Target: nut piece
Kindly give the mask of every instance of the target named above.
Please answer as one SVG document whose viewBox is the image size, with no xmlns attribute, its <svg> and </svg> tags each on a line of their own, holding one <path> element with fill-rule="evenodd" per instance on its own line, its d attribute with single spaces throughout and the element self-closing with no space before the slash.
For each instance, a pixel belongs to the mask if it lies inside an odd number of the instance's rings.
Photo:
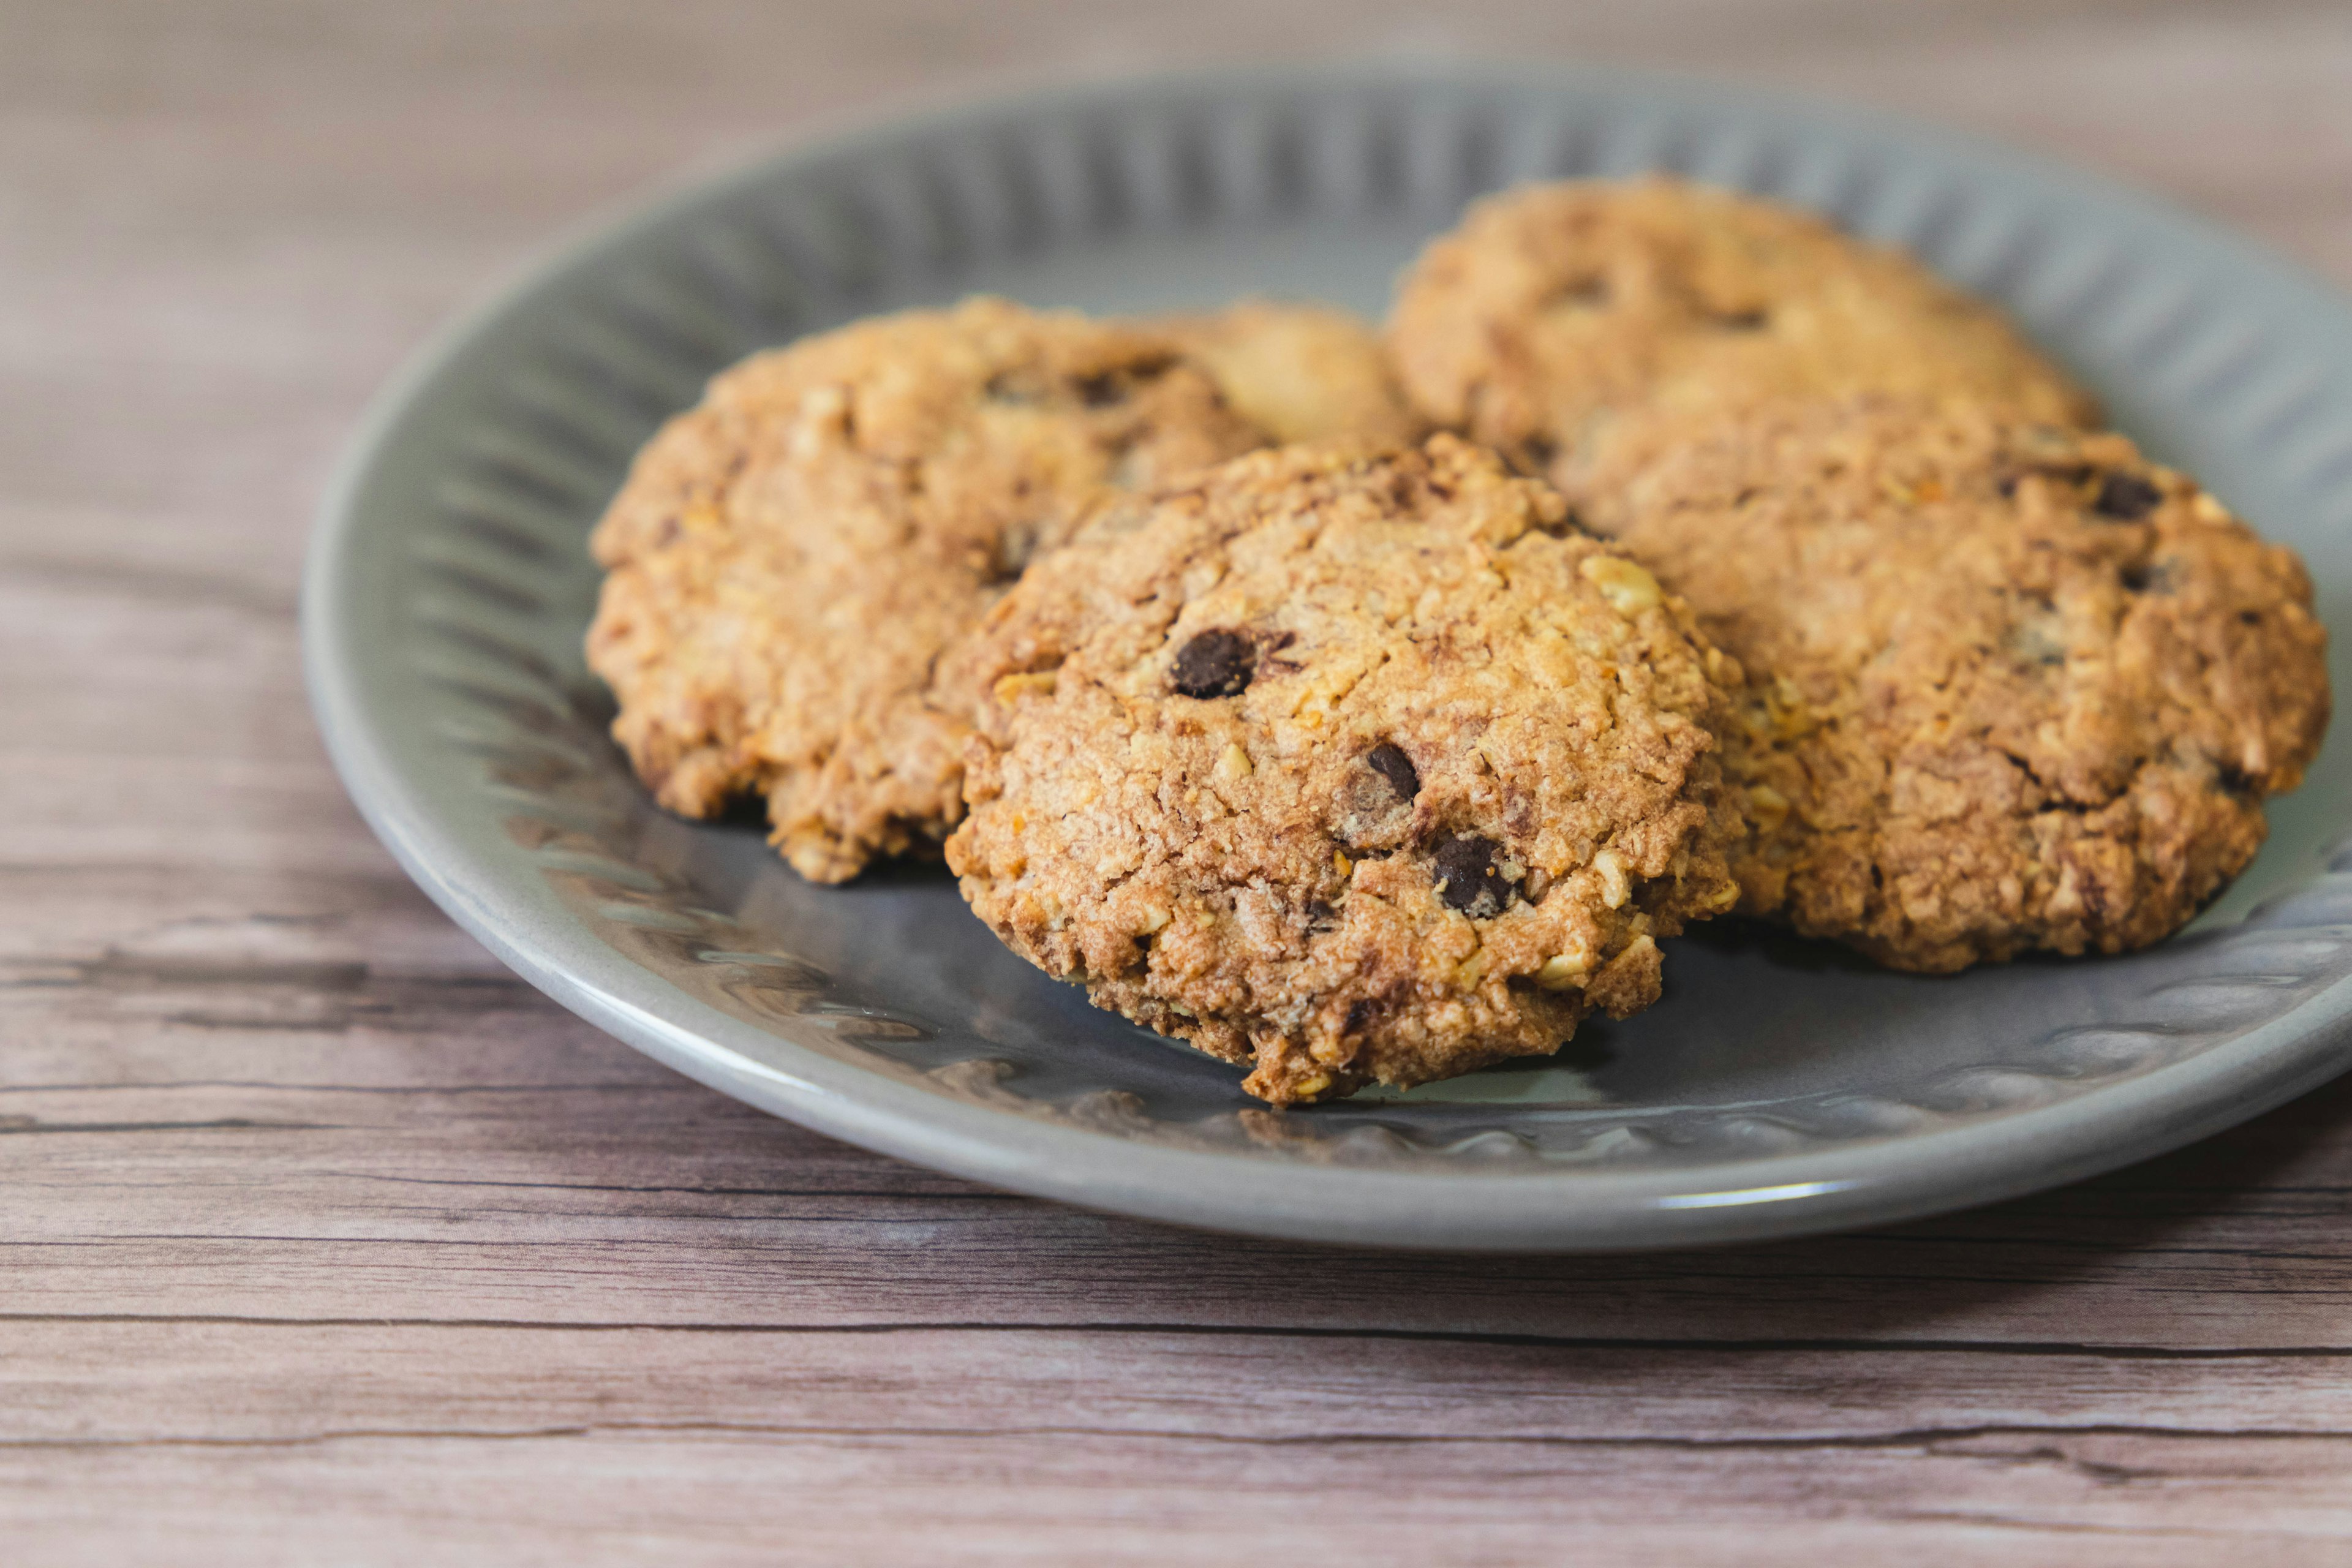
<svg viewBox="0 0 2352 1568">
<path fill-rule="evenodd" d="M 1602 849 L 1593 858 L 1592 866 L 1601 881 L 1603 905 L 1612 910 L 1622 908 L 1631 895 L 1631 883 L 1622 858 L 1612 849 Z"/>
<path fill-rule="evenodd" d="M 1566 990 L 1580 984 L 1591 967 L 1590 957 L 1562 953 L 1547 960 L 1537 972 L 1536 982 L 1540 988 L 1549 991 Z"/>
<path fill-rule="evenodd" d="M 1594 555 L 1580 563 L 1579 573 L 1595 585 L 1612 608 L 1629 616 L 1661 605 L 1664 595 L 1658 583 L 1649 572 L 1629 561 L 1611 555 Z"/>
<path fill-rule="evenodd" d="M 1758 784 L 1749 786 L 1748 790 L 1751 818 L 1759 831 L 1768 834 L 1777 830 L 1790 811 L 1790 803 L 1785 795 L 1769 784 Z"/>
<path fill-rule="evenodd" d="M 1055 690 L 1058 679 L 1056 671 L 1045 671 L 1008 674 L 997 679 L 991 689 L 996 701 L 1009 704 L 1026 695 L 1050 695 Z"/>
</svg>

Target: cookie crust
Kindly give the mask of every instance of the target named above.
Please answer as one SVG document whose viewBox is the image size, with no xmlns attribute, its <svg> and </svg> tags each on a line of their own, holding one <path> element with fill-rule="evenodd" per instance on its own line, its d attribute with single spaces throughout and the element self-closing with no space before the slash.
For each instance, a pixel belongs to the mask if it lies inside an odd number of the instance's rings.
<svg viewBox="0 0 2352 1568">
<path fill-rule="evenodd" d="M 2113 952 L 2147 945 L 2176 931 L 2249 863 L 2265 835 L 2263 799 L 2294 787 L 2321 744 L 2330 709 L 2323 629 L 2312 613 L 2312 584 L 2293 552 L 2263 542 L 2186 476 L 2147 462 L 2127 439 L 1887 398 L 1765 413 L 1704 437 L 1591 511 L 1591 521 L 1686 595 L 1708 635 L 1741 661 L 1750 678 L 1724 751 L 1727 772 L 1747 795 L 1755 833 L 1734 855 L 1746 910 L 1843 942 L 1897 968 L 1943 972 L 2035 950 Z"/>
<path fill-rule="evenodd" d="M 591 542 L 608 574 L 587 642 L 589 662 L 620 702 L 613 732 L 664 806 L 691 816 L 714 816 L 743 794 L 763 797 L 776 844 L 803 876 L 833 882 L 856 875 L 873 856 L 933 849 L 960 818 L 962 719 L 940 702 L 932 679 L 940 653 L 975 625 L 1035 552 L 1059 542 L 1087 510 L 1124 488 L 1149 486 L 1264 444 L 1266 435 L 1232 410 L 1210 375 L 1159 333 L 978 298 L 952 310 L 878 317 L 754 357 L 716 377 L 700 405 L 672 420 L 644 450 Z"/>
<path fill-rule="evenodd" d="M 1494 447 L 1522 471 L 1548 476 L 1578 507 L 1617 488 L 1706 426 L 1773 402 L 1871 392 L 2009 405 L 2029 419 L 2077 426 L 2096 421 L 2094 401 L 2028 346 L 1998 312 L 1944 285 L 1907 256 L 1851 237 L 1790 207 L 1668 177 L 1579 181 L 1520 187 L 1475 204 L 1457 228 L 1430 245 L 1399 286 L 1388 338 L 1409 396 L 1430 419 Z"/>
<path fill-rule="evenodd" d="M 1742 830 L 1710 752 L 1734 666 L 1695 637 L 1686 611 L 1642 568 L 1563 527 L 1564 505 L 1545 485 L 1510 477 L 1492 456 L 1443 436 L 1418 450 L 1290 448 L 1247 457 L 1097 520 L 1076 545 L 1036 565 L 970 646 L 956 678 L 981 697 L 965 781 L 971 810 L 946 851 L 975 912 L 1033 963 L 1086 985 L 1096 1003 L 1252 1070 L 1244 1087 L 1277 1105 L 1341 1095 L 1371 1080 L 1405 1086 L 1558 1047 L 1592 1008 L 1626 1016 L 1659 994 L 1659 940 L 1734 901 L 1725 846 Z"/>
<path fill-rule="evenodd" d="M 1333 306 L 1250 299 L 1216 311 L 1146 320 L 1141 325 L 1173 337 L 1216 377 L 1234 408 L 1282 442 L 1354 440 L 1385 446 L 1414 443 L 1427 433 L 1427 425 L 1406 400 L 1382 340 L 1362 318 Z"/>
</svg>

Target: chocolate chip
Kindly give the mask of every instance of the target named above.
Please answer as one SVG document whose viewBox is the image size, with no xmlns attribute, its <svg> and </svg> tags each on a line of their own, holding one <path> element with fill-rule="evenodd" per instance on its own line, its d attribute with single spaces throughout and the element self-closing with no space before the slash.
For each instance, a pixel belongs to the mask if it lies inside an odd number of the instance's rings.
<svg viewBox="0 0 2352 1568">
<path fill-rule="evenodd" d="M 991 402 L 1006 405 L 1024 405 L 1034 404 L 1042 400 L 1045 389 L 1034 373 L 1016 370 L 1007 370 L 997 373 L 989 379 L 983 389 L 983 395 Z"/>
<path fill-rule="evenodd" d="M 1496 861 L 1500 847 L 1493 840 L 1479 835 L 1451 836 L 1438 844 L 1432 858 L 1442 881 L 1441 897 L 1448 906 L 1475 919 L 1486 919 L 1501 912 L 1510 900 L 1515 885 L 1505 879 Z"/>
<path fill-rule="evenodd" d="M 1014 523 L 1007 526 L 999 536 L 986 561 L 986 579 L 992 584 L 1004 584 L 1018 580 L 1039 544 L 1035 524 Z"/>
<path fill-rule="evenodd" d="M 1536 521 L 1531 524 L 1535 532 L 1557 539 L 1575 538 L 1588 532 L 1582 515 L 1572 508 L 1567 508 L 1557 521 Z"/>
<path fill-rule="evenodd" d="M 1171 682 L 1180 694 L 1204 699 L 1239 694 L 1250 684 L 1255 659 L 1255 646 L 1246 635 L 1228 629 L 1216 629 L 1196 635 L 1179 651 L 1173 664 Z"/>
<path fill-rule="evenodd" d="M 722 802 L 717 820 L 727 825 L 759 828 L 764 831 L 769 826 L 769 810 L 767 798 L 755 791 L 744 790 L 730 795 Z"/>
<path fill-rule="evenodd" d="M 1420 786 L 1418 773 L 1410 757 L 1399 747 L 1389 742 L 1382 742 L 1370 750 L 1365 758 L 1366 763 L 1390 784 L 1400 799 L 1410 800 L 1417 796 Z"/>
<path fill-rule="evenodd" d="M 2163 500 L 2161 489 L 2145 479 L 2126 473 L 2112 472 L 2105 476 L 2093 502 L 2094 510 L 2105 516 L 2127 521 L 2142 518 Z"/>
<path fill-rule="evenodd" d="M 1352 1036 L 1361 1033 L 1376 1016 L 1379 1008 L 1370 998 L 1360 998 L 1350 1004 L 1342 1026 L 1342 1036 Z"/>
<path fill-rule="evenodd" d="M 1596 274 L 1567 281 L 1547 297 L 1544 303 L 1547 308 L 1577 308 L 1596 309 L 1604 308 L 1611 302 L 1612 292 L 1610 281 L 1605 276 Z"/>
<path fill-rule="evenodd" d="M 2120 570 L 2121 582 L 2127 590 L 2137 593 L 2170 594 L 2174 587 L 2172 563 L 2168 560 L 2129 563 Z"/>
<path fill-rule="evenodd" d="M 1073 383 L 1082 403 L 1088 407 L 1108 407 L 1126 401 L 1139 384 L 1165 374 L 1176 363 L 1171 355 L 1136 360 L 1113 368 L 1076 377 Z"/>
</svg>

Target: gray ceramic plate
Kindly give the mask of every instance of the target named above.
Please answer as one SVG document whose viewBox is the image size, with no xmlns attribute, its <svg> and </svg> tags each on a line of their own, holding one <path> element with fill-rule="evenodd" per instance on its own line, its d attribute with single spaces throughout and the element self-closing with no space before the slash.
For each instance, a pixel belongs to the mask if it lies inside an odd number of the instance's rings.
<svg viewBox="0 0 2352 1568">
<path fill-rule="evenodd" d="M 1989 967 L 1952 979 L 1906 978 L 1755 929 L 1705 930 L 1673 947 L 1665 1001 L 1628 1023 L 1589 1028 L 1559 1060 L 1284 1116 L 1253 1109 L 1232 1069 L 1122 1025 L 1001 950 L 938 869 L 899 868 L 835 890 L 795 880 L 749 826 L 686 824 L 654 811 L 603 734 L 609 709 L 578 652 L 597 582 L 582 542 L 635 447 L 713 370 L 750 351 L 866 312 L 992 291 L 1107 312 L 1215 302 L 1249 291 L 1327 297 L 1378 312 L 1396 271 L 1477 192 L 1530 177 L 1666 167 L 1791 199 L 1913 248 L 1950 277 L 2001 301 L 2107 399 L 2120 424 L 2305 555 L 2337 626 L 2352 576 L 2352 310 L 2286 266 L 2163 205 L 2015 153 L 1874 116 L 1616 71 L 1330 68 L 1118 83 L 937 114 L 799 150 L 666 201 L 575 247 L 443 338 L 381 401 L 323 510 L 303 595 L 308 672 L 320 723 L 354 798 L 403 864 L 453 917 L 561 1003 L 701 1082 L 828 1133 L 998 1185 L 1139 1215 L 1265 1235 L 1412 1247 L 1563 1249 L 1671 1246 L 1881 1222 L 2018 1194 L 2156 1153 L 2264 1110 L 2352 1065 L 2352 810 L 2341 743 L 2273 816 L 2273 839 L 2242 883 L 2189 934 L 2128 959 Z"/>
</svg>

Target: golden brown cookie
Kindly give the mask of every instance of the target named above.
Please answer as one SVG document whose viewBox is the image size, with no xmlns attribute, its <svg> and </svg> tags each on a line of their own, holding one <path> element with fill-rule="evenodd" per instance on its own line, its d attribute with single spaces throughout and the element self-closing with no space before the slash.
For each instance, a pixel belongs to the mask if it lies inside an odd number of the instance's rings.
<svg viewBox="0 0 2352 1568">
<path fill-rule="evenodd" d="M 1580 508 L 1719 420 L 1768 403 L 1876 391 L 2007 405 L 2037 420 L 2073 425 L 2095 419 L 2093 401 L 2025 344 L 2000 314 L 1945 286 L 1911 259 L 1780 205 L 1666 177 L 1579 182 L 1523 186 L 1477 203 L 1455 230 L 1430 245 L 1399 287 L 1388 336 L 1407 393 L 1425 416 L 1495 447 L 1523 471 L 1549 476 Z"/>
<path fill-rule="evenodd" d="M 1382 342 L 1363 320 L 1334 306 L 1252 300 L 1213 312 L 1160 318 L 1140 323 L 1175 338 L 1217 378 L 1236 410 L 1285 443 L 1350 438 L 1381 445 L 1409 444 L 1426 433 L 1426 424 L 1407 405 Z"/>
<path fill-rule="evenodd" d="M 1212 378 L 1161 334 L 979 298 L 952 310 L 879 317 L 754 357 L 717 377 L 701 405 L 674 419 L 645 450 L 593 538 L 595 556 L 611 570 L 588 640 L 589 661 L 619 698 L 614 732 L 664 805 L 690 816 L 712 816 L 740 793 L 764 796 L 776 843 L 802 874 L 824 882 L 853 877 L 871 857 L 936 845 L 959 820 L 962 721 L 937 704 L 932 674 L 942 649 L 974 625 L 1037 550 L 1058 542 L 1084 510 L 1122 488 L 1150 485 L 1263 444 L 1265 435 L 1230 410 Z"/>
<path fill-rule="evenodd" d="M 1868 398 L 1764 413 L 1716 431 L 1588 509 L 1587 519 L 1687 596 L 1706 633 L 1747 668 L 1744 722 L 1726 738 L 1725 768 L 1748 793 L 1757 834 L 1735 857 L 1746 908 L 1908 969 L 1948 971 L 2040 948 L 2072 953 L 2136 949 L 2174 931 L 2247 864 L 2264 837 L 2263 798 L 2294 788 L 2319 747 L 2330 709 L 2323 629 L 2312 615 L 2309 580 L 2292 552 L 2263 542 L 2188 478 L 2146 461 L 2127 439 L 1896 400 Z"/>
<path fill-rule="evenodd" d="M 956 679 L 986 695 L 967 771 L 970 815 L 947 847 L 973 910 L 1017 952 L 1132 1020 L 1253 1068 L 1244 1087 L 1277 1105 L 1343 1094 L 1371 1080 L 1405 1086 L 1558 1047 L 1594 1007 L 1624 1016 L 1659 994 L 1659 940 L 1735 900 L 1724 845 L 1742 830 L 1710 752 L 1733 666 L 1694 637 L 1686 612 L 1643 569 L 1564 526 L 1565 506 L 1546 485 L 1509 477 L 1493 456 L 1442 436 L 1424 448 L 1384 453 L 1299 446 L 1243 458 L 1167 491 L 1107 510 L 1071 547 L 1039 562 L 964 652 Z"/>
</svg>

